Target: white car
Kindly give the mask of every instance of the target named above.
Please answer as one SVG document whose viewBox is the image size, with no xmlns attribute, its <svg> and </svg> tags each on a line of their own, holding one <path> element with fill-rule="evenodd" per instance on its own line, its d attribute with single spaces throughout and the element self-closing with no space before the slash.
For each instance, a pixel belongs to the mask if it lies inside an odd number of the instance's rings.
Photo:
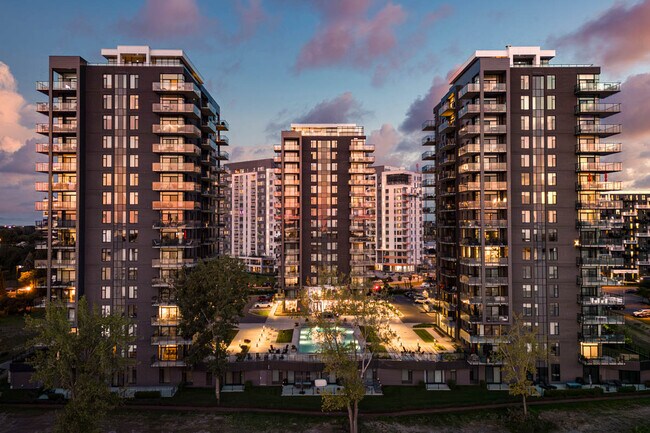
<svg viewBox="0 0 650 433">
<path fill-rule="evenodd" d="M 258 309 L 269 308 L 273 305 L 271 303 L 267 302 L 259 302 L 255 304 L 253 308 Z"/>
<path fill-rule="evenodd" d="M 643 318 L 650 317 L 650 309 L 642 309 L 634 312 L 631 314 L 635 317 Z"/>
</svg>

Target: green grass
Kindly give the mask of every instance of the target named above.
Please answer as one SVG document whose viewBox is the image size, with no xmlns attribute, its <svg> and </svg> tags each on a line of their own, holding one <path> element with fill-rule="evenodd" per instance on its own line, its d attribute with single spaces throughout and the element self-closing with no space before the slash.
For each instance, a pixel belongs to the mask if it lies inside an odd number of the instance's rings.
<svg viewBox="0 0 650 433">
<path fill-rule="evenodd" d="M 276 343 L 283 344 L 290 343 L 292 342 L 294 329 L 287 329 L 285 330 L 280 330 L 279 329 L 277 338 Z"/>
<path fill-rule="evenodd" d="M 413 329 L 413 330 L 424 342 L 429 343 L 435 343 L 436 341 L 434 337 L 427 331 L 424 329 Z"/>
<path fill-rule="evenodd" d="M 263 317 L 268 317 L 270 314 L 271 309 L 262 309 L 258 310 L 251 310 L 249 311 L 251 314 Z"/>
<path fill-rule="evenodd" d="M 368 328 L 364 326 L 360 326 L 361 333 L 366 336 L 366 340 L 378 349 L 375 351 L 381 353 L 386 353 L 387 349 L 381 342 L 375 330 L 371 328 Z"/>
<path fill-rule="evenodd" d="M 432 323 L 419 323 L 419 324 L 412 325 L 414 329 L 421 328 L 431 328 L 435 325 Z"/>
</svg>

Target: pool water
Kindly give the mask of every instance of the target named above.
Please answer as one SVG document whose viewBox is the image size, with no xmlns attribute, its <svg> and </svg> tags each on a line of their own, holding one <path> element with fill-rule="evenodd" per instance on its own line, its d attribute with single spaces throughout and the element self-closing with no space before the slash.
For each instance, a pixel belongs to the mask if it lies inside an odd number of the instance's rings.
<svg viewBox="0 0 650 433">
<path fill-rule="evenodd" d="M 302 327 L 299 333 L 298 352 L 303 353 L 317 353 L 320 348 L 319 340 L 320 338 L 319 334 L 322 330 L 322 328 L 316 327 Z M 352 328 L 342 327 L 338 327 L 337 329 L 341 334 L 345 343 L 356 342 L 358 348 L 358 342 L 354 336 L 354 332 Z"/>
</svg>

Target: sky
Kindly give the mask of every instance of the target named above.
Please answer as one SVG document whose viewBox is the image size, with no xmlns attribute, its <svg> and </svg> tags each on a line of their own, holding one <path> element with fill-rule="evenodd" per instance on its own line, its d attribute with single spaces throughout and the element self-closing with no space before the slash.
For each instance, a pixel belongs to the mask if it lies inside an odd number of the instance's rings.
<svg viewBox="0 0 650 433">
<path fill-rule="evenodd" d="M 90 62 L 101 63 L 100 49 L 125 45 L 145 45 L 162 49 L 183 49 L 205 79 L 206 86 L 221 106 L 222 117 L 230 122 L 231 161 L 273 157 L 272 146 L 291 122 L 339 122 L 363 124 L 370 143 L 376 144 L 376 162 L 415 168 L 422 150 L 420 124 L 431 117 L 432 109 L 448 87 L 448 75 L 478 49 L 502 49 L 507 45 L 530 45 L 558 51 L 554 62 L 602 65 L 601 80 L 622 81 L 622 92 L 609 99 L 623 104 L 621 114 L 607 120 L 623 123 L 623 152 L 613 159 L 624 161 L 624 171 L 617 175 L 625 189 L 650 188 L 650 68 L 650 0 L 495 1 L 469 0 L 451 2 L 432 0 L 150 0 L 77 1 L 26 0 L 4 2 L 0 24 L 0 102 L 0 224 L 32 224 L 40 217 L 33 204 L 44 196 L 34 191 L 34 182 L 45 178 L 34 172 L 34 163 L 44 157 L 36 154 L 34 144 L 43 139 L 34 133 L 35 125 L 46 117 L 35 112 L 35 103 L 46 100 L 35 89 L 35 81 L 47 79 L 48 55 L 79 55 Z"/>
</svg>

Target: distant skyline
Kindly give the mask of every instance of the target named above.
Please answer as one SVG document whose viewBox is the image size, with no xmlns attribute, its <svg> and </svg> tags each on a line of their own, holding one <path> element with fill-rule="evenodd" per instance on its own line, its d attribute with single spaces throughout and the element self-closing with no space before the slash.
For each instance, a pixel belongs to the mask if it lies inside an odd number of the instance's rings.
<svg viewBox="0 0 650 433">
<path fill-rule="evenodd" d="M 366 0 L 247 0 L 226 1 L 174 0 L 58 1 L 37 0 L 5 3 L 0 21 L 0 34 L 7 43 L 0 46 L 0 224 L 32 224 L 41 217 L 34 210 L 34 201 L 44 197 L 34 190 L 34 181 L 45 178 L 34 172 L 34 163 L 39 159 L 33 144 L 43 139 L 34 133 L 34 124 L 47 118 L 35 112 L 34 104 L 46 98 L 35 90 L 35 81 L 47 79 L 49 55 L 78 55 L 91 62 L 104 62 L 99 50 L 120 45 L 148 45 L 155 48 L 183 49 L 205 79 L 207 87 L 221 105 L 223 117 L 230 122 L 231 161 L 272 157 L 272 145 L 280 141 L 280 130 L 289 128 L 290 122 L 354 122 L 364 126 L 370 143 L 376 144 L 376 165 L 421 166 L 420 123 L 432 117 L 432 108 L 448 87 L 446 76 L 478 49 L 501 49 L 506 45 L 533 45 L 558 51 L 554 63 L 593 63 L 602 67 L 602 80 L 622 81 L 622 92 L 614 98 L 623 103 L 623 112 L 616 121 L 623 124 L 623 173 L 611 177 L 624 181 L 624 189 L 650 188 L 650 132 L 648 104 L 650 87 L 650 1 L 607 1 L 485 2 L 478 0 L 459 3 L 425 0 L 394 1 Z"/>
</svg>

